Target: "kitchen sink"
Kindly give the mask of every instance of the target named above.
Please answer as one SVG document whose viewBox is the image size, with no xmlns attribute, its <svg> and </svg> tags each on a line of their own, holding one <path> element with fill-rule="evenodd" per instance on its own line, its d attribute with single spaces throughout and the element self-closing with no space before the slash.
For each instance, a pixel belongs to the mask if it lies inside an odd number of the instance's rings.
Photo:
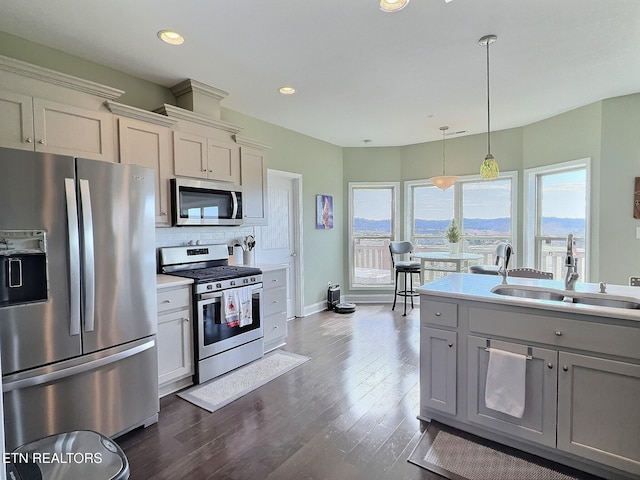
<svg viewBox="0 0 640 480">
<path fill-rule="evenodd" d="M 631 309 L 635 309 L 640 310 L 640 303 L 632 298 L 609 296 L 605 294 L 582 294 L 575 292 L 565 292 L 557 290 L 509 285 L 497 285 L 490 292 L 500 295 L 522 298 L 553 301 L 614 308 Z"/>
<path fill-rule="evenodd" d="M 556 291 L 540 289 L 526 288 L 516 286 L 504 285 L 500 285 L 493 288 L 491 291 L 496 294 L 515 297 L 544 300 L 563 301 L 565 297 L 563 293 Z"/>
<path fill-rule="evenodd" d="M 640 303 L 630 299 L 613 298 L 590 296 L 574 296 L 571 303 L 592 305 L 606 307 L 629 309 L 640 309 Z"/>
</svg>

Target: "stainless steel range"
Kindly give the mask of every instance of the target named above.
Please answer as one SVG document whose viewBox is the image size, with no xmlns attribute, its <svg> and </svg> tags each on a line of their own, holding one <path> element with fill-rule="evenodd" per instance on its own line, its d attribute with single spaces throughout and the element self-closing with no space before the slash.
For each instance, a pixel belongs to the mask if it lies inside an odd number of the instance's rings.
<svg viewBox="0 0 640 480">
<path fill-rule="evenodd" d="M 195 246 L 159 248 L 160 269 L 162 273 L 193 279 L 194 333 L 195 370 L 194 383 L 201 383 L 228 372 L 263 356 L 262 270 L 254 267 L 228 265 L 228 250 L 226 245 L 198 245 Z M 243 321 L 229 314 L 229 302 L 233 308 L 234 299 L 243 298 L 247 299 L 248 314 L 243 313 Z"/>
</svg>

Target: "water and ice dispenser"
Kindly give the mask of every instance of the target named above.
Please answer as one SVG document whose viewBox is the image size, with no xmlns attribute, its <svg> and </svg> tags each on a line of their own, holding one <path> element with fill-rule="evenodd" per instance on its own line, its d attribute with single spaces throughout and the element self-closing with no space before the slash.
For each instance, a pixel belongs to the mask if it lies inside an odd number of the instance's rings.
<svg viewBox="0 0 640 480">
<path fill-rule="evenodd" d="M 46 301 L 48 296 L 46 233 L 41 230 L 0 230 L 0 308 L 9 306 L 41 301 Z"/>
</svg>

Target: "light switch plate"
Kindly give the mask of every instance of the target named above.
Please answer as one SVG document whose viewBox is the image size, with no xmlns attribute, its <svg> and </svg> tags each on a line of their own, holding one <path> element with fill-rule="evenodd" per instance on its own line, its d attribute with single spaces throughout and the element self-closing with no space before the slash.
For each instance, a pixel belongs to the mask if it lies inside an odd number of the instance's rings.
<svg viewBox="0 0 640 480">
<path fill-rule="evenodd" d="M 640 287 L 640 277 L 635 277 L 631 276 L 629 280 L 629 285 L 632 286 Z"/>
</svg>

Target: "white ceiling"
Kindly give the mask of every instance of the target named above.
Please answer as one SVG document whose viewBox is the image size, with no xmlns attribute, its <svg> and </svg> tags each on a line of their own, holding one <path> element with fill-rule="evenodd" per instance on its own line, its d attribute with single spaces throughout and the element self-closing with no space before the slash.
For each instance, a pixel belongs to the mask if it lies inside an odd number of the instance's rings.
<svg viewBox="0 0 640 480">
<path fill-rule="evenodd" d="M 0 30 L 128 73 L 168 87 L 189 77 L 230 93 L 221 106 L 341 146 L 364 146 L 363 140 L 370 139 L 369 146 L 395 146 L 441 139 L 440 125 L 449 125 L 452 132 L 464 130 L 471 135 L 486 131 L 486 48 L 478 45 L 479 37 L 495 33 L 499 40 L 490 47 L 492 131 L 526 125 L 598 100 L 640 91 L 640 0 L 452 0 L 414 0 L 402 11 L 388 15 L 378 10 L 378 0 L 137 0 L 0 0 Z M 181 47 L 165 45 L 155 36 L 160 29 L 176 29 L 187 39 Z M 297 87 L 297 94 L 282 97 L 277 89 L 286 83 Z"/>
</svg>

